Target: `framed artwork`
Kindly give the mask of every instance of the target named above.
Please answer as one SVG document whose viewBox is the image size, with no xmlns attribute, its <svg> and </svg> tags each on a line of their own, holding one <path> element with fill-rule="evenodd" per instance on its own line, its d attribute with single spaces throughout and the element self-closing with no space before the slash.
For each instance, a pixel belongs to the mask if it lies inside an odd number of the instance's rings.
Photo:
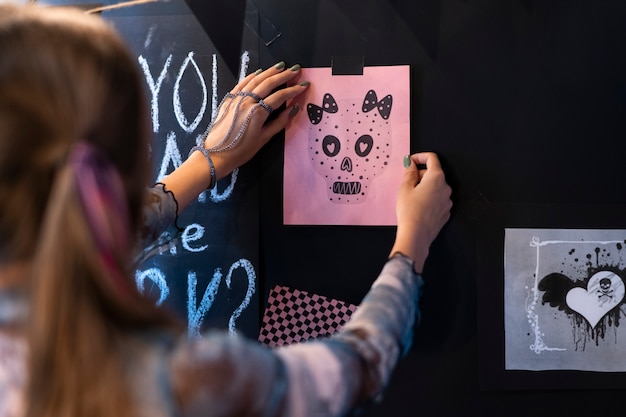
<svg viewBox="0 0 626 417">
<path fill-rule="evenodd" d="M 626 388 L 626 364 L 622 359 L 626 354 L 626 300 L 625 293 L 626 271 L 626 210 L 619 206 L 492 205 L 478 223 L 477 235 L 478 319 L 481 389 L 549 389 Z"/>
</svg>

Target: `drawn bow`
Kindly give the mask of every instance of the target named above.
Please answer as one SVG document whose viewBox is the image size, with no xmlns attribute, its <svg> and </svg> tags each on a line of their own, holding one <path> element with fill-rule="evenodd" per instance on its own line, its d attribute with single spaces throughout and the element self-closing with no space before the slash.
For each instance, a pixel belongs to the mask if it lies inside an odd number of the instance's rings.
<svg viewBox="0 0 626 417">
<path fill-rule="evenodd" d="M 329 113 L 335 113 L 338 111 L 338 107 L 336 101 L 330 93 L 325 93 L 323 100 L 322 107 L 316 105 L 311 103 L 307 103 L 307 108 L 308 116 L 312 124 L 316 125 L 320 123 L 322 119 L 323 112 L 325 111 Z"/>
<path fill-rule="evenodd" d="M 369 90 L 366 95 L 364 99 L 362 107 L 362 111 L 366 113 L 376 108 L 383 119 L 387 120 L 389 117 L 391 112 L 392 102 L 393 100 L 391 95 L 387 95 L 379 101 L 378 101 L 376 93 L 374 90 Z"/>
</svg>

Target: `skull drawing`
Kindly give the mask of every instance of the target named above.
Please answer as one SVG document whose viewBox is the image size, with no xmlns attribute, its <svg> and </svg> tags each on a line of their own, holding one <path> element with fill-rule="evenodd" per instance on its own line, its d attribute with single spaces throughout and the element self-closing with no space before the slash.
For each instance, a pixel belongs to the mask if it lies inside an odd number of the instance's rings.
<svg viewBox="0 0 626 417">
<path fill-rule="evenodd" d="M 389 121 L 392 104 L 392 96 L 388 95 L 379 101 L 374 90 L 369 90 L 363 100 L 336 99 L 329 93 L 325 93 L 321 107 L 312 103 L 307 103 L 307 110 L 310 123 L 308 148 L 311 162 L 316 172 L 325 179 L 328 197 L 332 203 L 349 204 L 362 202 L 366 199 L 372 179 L 381 174 L 388 164 L 391 153 L 391 125 Z"/>
<path fill-rule="evenodd" d="M 612 299 L 614 291 L 611 287 L 612 284 L 611 279 L 604 277 L 606 278 L 601 278 L 599 282 L 600 288 L 598 291 L 598 298 L 601 299 L 605 297 Z"/>
</svg>

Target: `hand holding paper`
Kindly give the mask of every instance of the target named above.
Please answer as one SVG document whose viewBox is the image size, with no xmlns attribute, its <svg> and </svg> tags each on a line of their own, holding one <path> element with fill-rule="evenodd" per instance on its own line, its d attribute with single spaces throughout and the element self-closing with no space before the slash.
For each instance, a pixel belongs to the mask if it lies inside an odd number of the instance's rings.
<svg viewBox="0 0 626 417">
<path fill-rule="evenodd" d="M 450 198 L 451 190 L 446 181 L 437 155 L 433 153 L 419 153 L 412 156 L 410 165 L 406 169 L 403 181 L 399 188 L 396 210 L 398 222 L 398 228 L 395 242 L 392 249 L 391 254 L 400 252 L 412 259 L 417 272 L 421 272 L 431 244 L 449 218 L 452 205 Z M 418 164 L 425 164 L 427 169 L 418 169 Z"/>
</svg>

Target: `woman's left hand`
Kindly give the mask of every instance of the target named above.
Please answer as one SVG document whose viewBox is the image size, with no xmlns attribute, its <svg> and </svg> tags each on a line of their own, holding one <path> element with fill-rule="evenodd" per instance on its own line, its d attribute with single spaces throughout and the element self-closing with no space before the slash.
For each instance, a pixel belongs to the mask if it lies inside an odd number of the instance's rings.
<svg viewBox="0 0 626 417">
<path fill-rule="evenodd" d="M 298 110 L 297 106 L 289 106 L 274 118 L 269 119 L 270 114 L 287 102 L 305 91 L 309 85 L 307 81 L 296 82 L 301 66 L 296 65 L 286 70 L 282 62 L 264 71 L 248 75 L 231 90 L 221 105 L 213 125 L 204 141 L 204 147 L 209 151 L 211 164 L 200 151 L 193 152 L 185 162 L 161 181 L 176 197 L 179 213 L 215 180 L 219 180 L 250 160 L 271 138 L 285 127 L 290 117 L 295 115 Z"/>
<path fill-rule="evenodd" d="M 223 178 L 235 169 L 249 161 L 270 139 L 285 127 L 290 116 L 296 115 L 298 106 L 288 107 L 274 118 L 268 120 L 270 113 L 275 111 L 284 104 L 305 91 L 309 83 L 305 82 L 296 83 L 286 87 L 280 87 L 296 79 L 300 72 L 300 65 L 295 65 L 287 70 L 283 61 L 264 71 L 251 74 L 246 77 L 232 89 L 223 102 L 213 125 L 204 142 L 204 146 L 208 149 L 214 162 L 217 179 Z"/>
</svg>

